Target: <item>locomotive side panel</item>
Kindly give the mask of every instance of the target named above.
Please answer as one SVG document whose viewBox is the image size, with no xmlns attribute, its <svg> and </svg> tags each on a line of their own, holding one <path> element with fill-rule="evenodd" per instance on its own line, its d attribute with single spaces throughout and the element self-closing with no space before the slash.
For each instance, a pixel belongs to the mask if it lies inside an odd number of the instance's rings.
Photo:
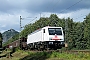
<svg viewBox="0 0 90 60">
<path fill-rule="evenodd" d="M 27 44 L 36 42 L 41 41 L 42 41 L 42 31 L 43 33 L 42 29 L 39 30 L 29 35 L 28 36 L 27 40 Z"/>
</svg>

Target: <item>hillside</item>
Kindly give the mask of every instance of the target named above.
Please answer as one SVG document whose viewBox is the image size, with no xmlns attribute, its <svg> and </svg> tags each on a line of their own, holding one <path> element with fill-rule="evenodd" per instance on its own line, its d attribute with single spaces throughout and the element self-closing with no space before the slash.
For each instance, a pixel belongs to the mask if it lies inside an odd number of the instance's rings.
<svg viewBox="0 0 90 60">
<path fill-rule="evenodd" d="M 13 29 L 9 29 L 11 30 L 5 31 L 6 32 L 2 33 L 3 39 L 3 43 L 7 42 L 7 41 L 15 35 L 19 33 L 20 32 L 18 32 Z"/>
</svg>

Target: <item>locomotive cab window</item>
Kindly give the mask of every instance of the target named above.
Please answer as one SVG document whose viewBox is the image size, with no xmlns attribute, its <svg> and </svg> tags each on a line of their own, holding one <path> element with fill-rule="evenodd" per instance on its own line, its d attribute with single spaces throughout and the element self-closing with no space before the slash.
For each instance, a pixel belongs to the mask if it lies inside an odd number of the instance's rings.
<svg viewBox="0 0 90 60">
<path fill-rule="evenodd" d="M 48 28 L 49 34 L 50 35 L 56 35 L 54 34 L 58 35 L 62 35 L 62 33 L 61 28 Z"/>
</svg>

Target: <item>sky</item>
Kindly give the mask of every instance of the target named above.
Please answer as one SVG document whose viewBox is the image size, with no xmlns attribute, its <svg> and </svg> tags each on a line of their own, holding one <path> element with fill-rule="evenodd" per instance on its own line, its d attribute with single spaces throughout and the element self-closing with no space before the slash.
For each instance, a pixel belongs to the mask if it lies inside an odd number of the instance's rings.
<svg viewBox="0 0 90 60">
<path fill-rule="evenodd" d="M 3 32 L 8 30 L 11 29 L 15 29 L 16 31 L 20 31 L 20 15 L 22 19 L 21 22 L 21 26 L 25 26 L 27 24 L 32 23 L 39 19 L 41 17 L 48 17 L 52 14 L 58 14 L 56 15 L 60 18 L 66 18 L 70 17 L 71 18 L 76 22 L 80 22 L 84 21 L 84 19 L 86 16 L 87 15 L 90 13 L 90 0 L 0 0 L 0 32 L 3 33 Z"/>
</svg>

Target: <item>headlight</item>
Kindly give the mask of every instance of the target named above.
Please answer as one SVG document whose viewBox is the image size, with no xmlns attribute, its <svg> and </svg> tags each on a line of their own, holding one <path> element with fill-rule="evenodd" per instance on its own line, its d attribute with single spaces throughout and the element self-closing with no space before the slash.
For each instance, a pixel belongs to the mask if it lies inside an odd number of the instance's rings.
<svg viewBox="0 0 90 60">
<path fill-rule="evenodd" d="M 61 42 L 61 44 L 64 44 L 64 42 Z"/>
<path fill-rule="evenodd" d="M 49 42 L 49 44 L 53 44 L 53 42 Z"/>
</svg>

